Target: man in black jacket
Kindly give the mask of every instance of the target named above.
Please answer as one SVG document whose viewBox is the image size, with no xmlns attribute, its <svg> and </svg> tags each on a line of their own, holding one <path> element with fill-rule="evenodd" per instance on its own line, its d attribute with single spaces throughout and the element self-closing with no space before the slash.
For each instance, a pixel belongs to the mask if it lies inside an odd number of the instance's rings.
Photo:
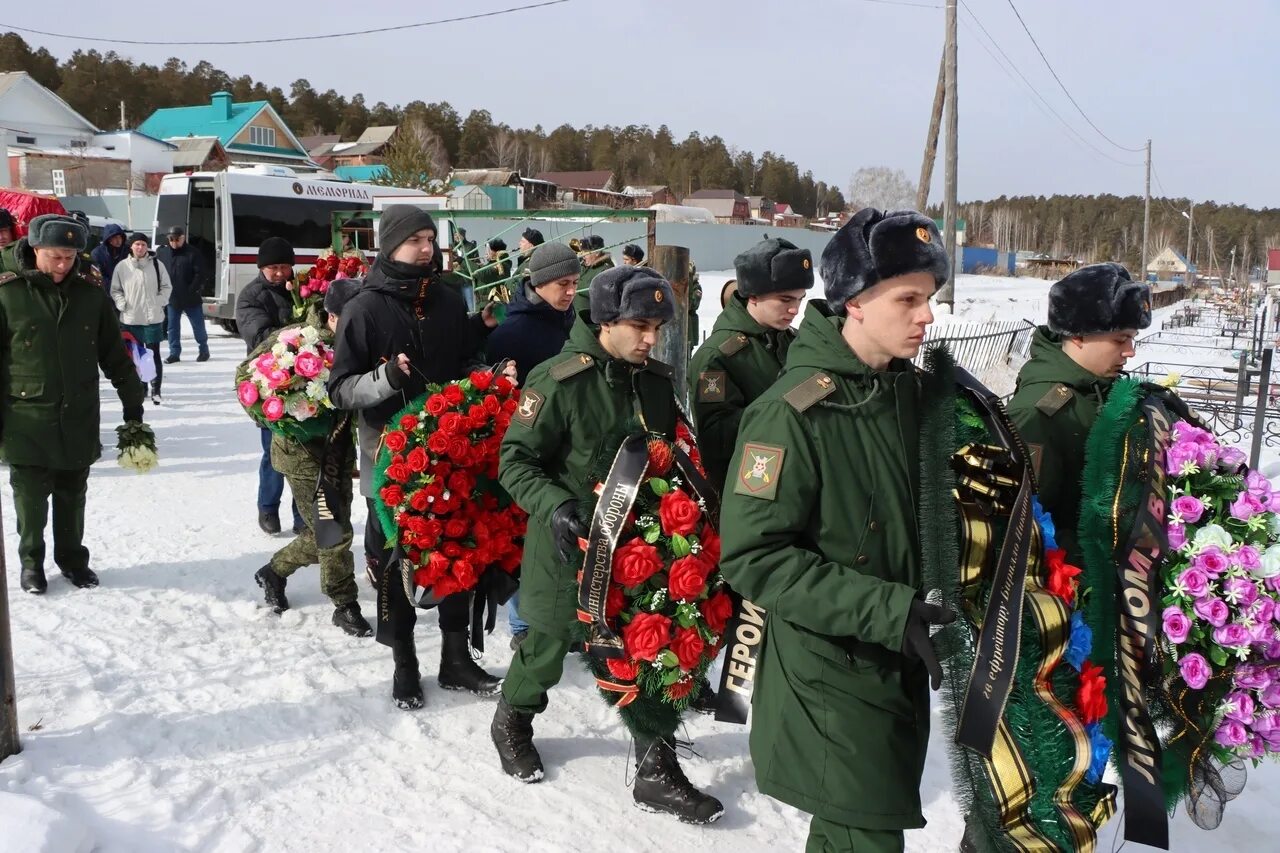
<svg viewBox="0 0 1280 853">
<path fill-rule="evenodd" d="M 399 571 L 389 565 L 391 552 L 374 510 L 374 460 L 384 425 L 400 410 L 423 393 L 427 384 L 460 380 L 477 364 L 475 357 L 490 329 L 498 324 L 491 305 L 469 319 L 462 295 L 440 283 L 434 262 L 436 227 L 429 213 L 409 205 L 391 205 L 382 212 L 379 231 L 380 251 L 368 276 L 343 311 L 335 337 L 335 360 L 328 383 L 329 396 L 338 408 L 359 413 L 360 489 L 369 504 L 365 538 L 366 553 L 378 564 L 376 571 Z M 472 661 L 468 642 L 470 591 L 449 596 L 439 603 L 439 621 L 443 641 L 438 680 L 441 687 L 492 696 L 501 682 Z M 411 612 L 390 641 L 395 665 L 392 694 L 398 707 L 408 710 L 423 707 L 423 696 L 412 628 L 417 616 Z"/>
<path fill-rule="evenodd" d="M 157 257 L 167 270 L 172 284 L 172 290 L 167 308 L 168 336 L 168 356 L 165 363 L 180 362 L 181 344 L 181 319 L 185 316 L 190 324 L 198 347 L 198 362 L 208 361 L 210 356 L 203 310 L 202 287 L 206 277 L 205 263 L 199 251 L 187 244 L 185 230 L 179 226 L 172 226 L 167 233 L 167 245 L 158 248 Z"/>
<path fill-rule="evenodd" d="M 285 286 L 292 281 L 295 256 L 292 246 L 282 238 L 270 237 L 261 244 L 258 254 L 259 275 L 243 289 L 236 300 L 236 320 L 240 335 L 246 344 L 247 353 L 251 353 L 275 331 L 292 322 L 292 300 Z M 281 532 L 279 509 L 284 487 L 284 477 L 271 465 L 270 452 L 272 432 L 265 427 L 261 429 L 262 455 L 259 468 L 258 511 L 260 528 L 270 536 Z M 294 534 L 299 534 L 306 526 L 296 506 L 296 496 L 292 505 Z M 171 322 L 170 331 L 171 336 L 175 325 Z"/>
</svg>

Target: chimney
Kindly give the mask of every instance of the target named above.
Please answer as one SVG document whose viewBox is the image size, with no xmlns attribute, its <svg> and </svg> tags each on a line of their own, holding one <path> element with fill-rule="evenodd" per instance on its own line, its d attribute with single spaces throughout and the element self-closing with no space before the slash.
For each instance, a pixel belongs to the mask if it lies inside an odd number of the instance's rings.
<svg viewBox="0 0 1280 853">
<path fill-rule="evenodd" d="M 232 107 L 232 97 L 230 93 L 226 92 L 215 92 L 212 96 L 211 102 L 213 109 L 213 121 L 229 121 L 231 117 Z"/>
</svg>

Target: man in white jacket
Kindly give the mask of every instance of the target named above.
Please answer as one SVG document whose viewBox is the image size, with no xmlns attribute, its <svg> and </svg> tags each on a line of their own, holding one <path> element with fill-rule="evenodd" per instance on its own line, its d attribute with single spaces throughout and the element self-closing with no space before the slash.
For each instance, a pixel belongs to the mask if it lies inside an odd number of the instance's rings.
<svg viewBox="0 0 1280 853">
<path fill-rule="evenodd" d="M 152 351 L 156 374 L 151 384 L 151 400 L 158 406 L 161 402 L 162 360 L 158 349 L 164 333 L 163 323 L 172 287 L 168 272 L 151 251 L 149 238 L 140 232 L 129 236 L 130 256 L 117 264 L 112 276 L 111 296 L 121 316 L 121 330 Z"/>
</svg>

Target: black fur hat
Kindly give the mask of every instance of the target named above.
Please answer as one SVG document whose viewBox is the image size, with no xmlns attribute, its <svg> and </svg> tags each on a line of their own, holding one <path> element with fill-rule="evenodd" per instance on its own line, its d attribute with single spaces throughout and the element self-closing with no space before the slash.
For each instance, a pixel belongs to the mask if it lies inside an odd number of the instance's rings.
<svg viewBox="0 0 1280 853">
<path fill-rule="evenodd" d="M 28 243 L 32 248 L 53 248 L 72 249 L 78 252 L 83 252 L 87 244 L 88 229 L 75 219 L 67 215 L 45 214 L 34 218 L 29 222 Z"/>
<path fill-rule="evenodd" d="M 1083 267 L 1069 274 L 1050 288 L 1048 322 L 1051 331 L 1066 336 L 1079 336 L 1130 329 L 1145 330 L 1151 323 L 1152 298 L 1149 285 L 1143 282 L 1134 282 L 1125 267 L 1115 263 L 1101 263 Z"/>
<path fill-rule="evenodd" d="M 821 266 L 826 298 L 833 312 L 840 316 L 845 315 L 847 302 L 862 292 L 888 279 L 917 272 L 929 273 L 934 277 L 935 290 L 947 280 L 949 263 L 938 228 L 932 220 L 915 211 L 883 211 L 867 208 L 860 211 L 838 231 L 823 252 Z"/>
<path fill-rule="evenodd" d="M 529 227 L 524 230 L 522 237 L 534 246 L 542 245 L 545 241 L 541 232 L 535 228 Z"/>
<path fill-rule="evenodd" d="M 495 252 L 504 251 L 507 249 L 507 244 L 501 238 L 495 237 L 488 241 L 488 247 Z"/>
<path fill-rule="evenodd" d="M 807 290 L 812 286 L 814 278 L 811 255 L 808 249 L 801 249 L 785 239 L 772 238 L 766 239 L 738 255 L 734 261 L 739 293 L 745 298 L 792 290 Z"/>
<path fill-rule="evenodd" d="M 595 277 L 590 284 L 590 317 L 593 324 L 615 323 L 620 321 L 657 319 L 664 323 L 671 321 L 675 315 L 673 290 L 667 280 L 650 268 L 624 265 L 607 269 Z"/>
<path fill-rule="evenodd" d="M 635 244 L 627 244 L 623 250 L 624 257 L 632 259 L 637 263 L 643 262 L 645 255 L 644 249 Z"/>
</svg>

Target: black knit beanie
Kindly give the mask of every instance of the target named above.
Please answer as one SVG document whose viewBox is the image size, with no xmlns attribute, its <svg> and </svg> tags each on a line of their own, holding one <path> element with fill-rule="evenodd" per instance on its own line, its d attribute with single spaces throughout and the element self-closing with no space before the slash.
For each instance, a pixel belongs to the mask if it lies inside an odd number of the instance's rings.
<svg viewBox="0 0 1280 853">
<path fill-rule="evenodd" d="M 293 265 L 296 261 L 294 250 L 290 243 L 281 237 L 269 237 L 259 246 L 257 264 L 259 269 L 269 266 L 284 264 Z"/>
<path fill-rule="evenodd" d="M 379 225 L 379 255 L 389 261 L 397 248 L 414 233 L 426 229 L 436 230 L 436 224 L 428 212 L 414 205 L 390 205 L 383 210 Z"/>
</svg>

